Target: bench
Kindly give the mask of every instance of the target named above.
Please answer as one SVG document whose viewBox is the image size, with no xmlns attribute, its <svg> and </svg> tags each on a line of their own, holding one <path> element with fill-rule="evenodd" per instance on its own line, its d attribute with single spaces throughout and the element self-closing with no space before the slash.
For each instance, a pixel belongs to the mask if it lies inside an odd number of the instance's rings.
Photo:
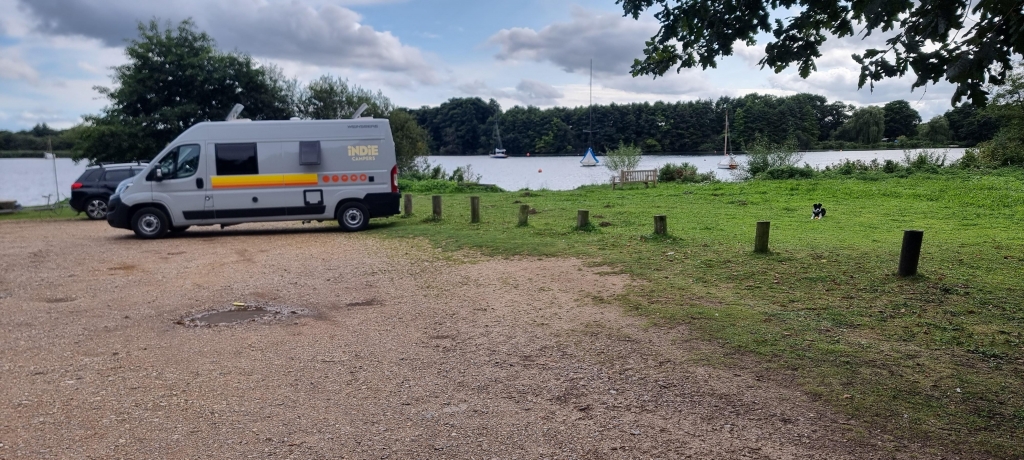
<svg viewBox="0 0 1024 460">
<path fill-rule="evenodd" d="M 614 190 L 616 185 L 623 185 L 629 183 L 644 183 L 646 188 L 652 184 L 657 185 L 658 170 L 621 170 L 617 176 L 612 176 L 611 181 L 612 187 Z"/>
</svg>

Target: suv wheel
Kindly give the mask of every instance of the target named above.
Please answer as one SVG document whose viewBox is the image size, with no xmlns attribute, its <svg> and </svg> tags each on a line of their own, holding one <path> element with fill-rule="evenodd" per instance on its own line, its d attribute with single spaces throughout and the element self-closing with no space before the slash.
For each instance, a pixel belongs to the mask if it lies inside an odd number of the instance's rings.
<svg viewBox="0 0 1024 460">
<path fill-rule="evenodd" d="M 146 207 L 136 212 L 132 219 L 132 228 L 136 235 L 145 239 L 154 239 L 163 237 L 169 230 L 169 220 L 166 215 L 161 210 L 151 207 Z"/>
<path fill-rule="evenodd" d="M 353 202 L 345 204 L 338 210 L 337 217 L 340 225 L 343 230 L 347 232 L 359 231 L 364 229 L 368 226 L 369 214 L 367 208 L 360 203 Z"/>
<path fill-rule="evenodd" d="M 107 200 L 99 197 L 93 197 L 86 200 L 85 212 L 89 219 L 96 220 L 105 219 L 107 214 Z"/>
</svg>

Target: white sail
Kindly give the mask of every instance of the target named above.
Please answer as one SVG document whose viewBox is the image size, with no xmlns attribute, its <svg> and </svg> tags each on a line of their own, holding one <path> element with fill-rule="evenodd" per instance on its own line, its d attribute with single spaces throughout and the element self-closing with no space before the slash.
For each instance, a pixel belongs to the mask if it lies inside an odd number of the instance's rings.
<svg viewBox="0 0 1024 460">
<path fill-rule="evenodd" d="M 591 148 L 588 149 L 582 160 L 580 162 L 582 166 L 597 166 L 599 163 L 599 161 Z"/>
</svg>

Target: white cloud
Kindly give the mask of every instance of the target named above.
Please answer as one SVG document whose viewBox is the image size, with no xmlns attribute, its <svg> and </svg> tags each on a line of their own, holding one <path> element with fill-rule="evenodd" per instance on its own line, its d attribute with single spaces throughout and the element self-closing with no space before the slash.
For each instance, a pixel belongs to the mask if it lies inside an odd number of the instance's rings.
<svg viewBox="0 0 1024 460">
<path fill-rule="evenodd" d="M 11 49 L 0 48 L 0 79 L 15 80 L 24 80 L 30 82 L 37 82 L 39 78 L 39 72 L 21 58 L 20 53 Z"/>
<path fill-rule="evenodd" d="M 568 73 L 589 73 L 591 58 L 595 75 L 626 75 L 634 59 L 642 54 L 644 44 L 657 30 L 657 24 L 646 20 L 638 21 L 615 14 L 593 12 L 575 5 L 571 10 L 571 22 L 552 24 L 538 31 L 527 28 L 504 29 L 490 37 L 487 43 L 500 47 L 495 57 L 501 61 L 511 61 L 522 60 L 552 63 Z"/>
<path fill-rule="evenodd" d="M 457 89 L 466 95 L 488 99 L 493 98 L 500 101 L 526 104 L 536 106 L 553 106 L 565 95 L 561 90 L 544 82 L 527 79 L 522 79 L 514 89 L 500 89 L 492 88 L 482 81 L 477 80 L 457 85 Z"/>
<path fill-rule="evenodd" d="M 279 1 L 257 0 L 186 0 L 162 3 L 125 0 L 21 0 L 21 6 L 35 18 L 36 29 L 47 34 L 96 38 L 113 47 L 123 45 L 125 39 L 137 36 L 136 22 L 156 17 L 175 22 L 192 16 L 200 30 L 206 31 L 225 49 L 237 49 L 259 57 L 295 60 L 322 66 L 353 67 L 412 75 L 411 79 L 421 84 L 437 84 L 436 72 L 419 49 L 406 45 L 389 32 L 382 32 L 362 23 L 361 15 L 341 5 L 378 3 L 382 1 L 333 2 L 316 7 L 304 0 Z"/>
</svg>

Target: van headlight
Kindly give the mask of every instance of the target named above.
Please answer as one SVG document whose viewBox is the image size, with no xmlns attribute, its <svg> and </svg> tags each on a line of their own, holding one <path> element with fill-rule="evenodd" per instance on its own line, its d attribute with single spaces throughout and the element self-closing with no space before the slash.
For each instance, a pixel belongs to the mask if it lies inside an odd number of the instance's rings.
<svg viewBox="0 0 1024 460">
<path fill-rule="evenodd" d="M 122 181 L 117 186 L 113 195 L 118 196 L 126 189 L 132 185 L 134 177 L 133 178 L 129 178 Z"/>
</svg>

